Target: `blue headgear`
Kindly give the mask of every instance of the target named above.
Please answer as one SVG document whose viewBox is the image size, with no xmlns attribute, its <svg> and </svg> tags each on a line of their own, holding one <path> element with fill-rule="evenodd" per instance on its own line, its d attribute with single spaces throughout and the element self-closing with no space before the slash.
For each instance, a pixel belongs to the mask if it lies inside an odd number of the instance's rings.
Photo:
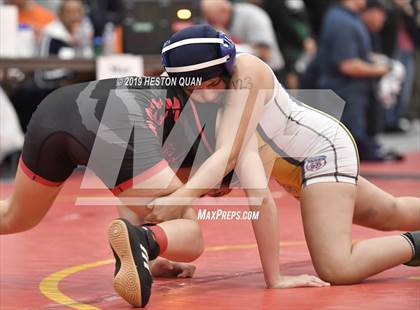
<svg viewBox="0 0 420 310">
<path fill-rule="evenodd" d="M 182 30 L 174 34 L 169 40 L 164 43 L 162 51 L 162 63 L 166 71 L 170 76 L 187 77 L 201 77 L 204 81 L 223 74 L 227 72 L 230 75 L 232 75 L 236 52 L 235 45 L 227 35 L 222 32 L 217 31 L 209 25 L 195 25 Z"/>
</svg>

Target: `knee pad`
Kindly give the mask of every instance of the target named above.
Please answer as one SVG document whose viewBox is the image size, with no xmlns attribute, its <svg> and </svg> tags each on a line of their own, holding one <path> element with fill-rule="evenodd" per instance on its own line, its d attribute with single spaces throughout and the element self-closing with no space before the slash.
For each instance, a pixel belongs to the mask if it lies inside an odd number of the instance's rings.
<svg viewBox="0 0 420 310">
<path fill-rule="evenodd" d="M 420 266 L 420 231 L 417 231 L 413 232 L 408 232 L 401 235 L 409 242 L 412 249 L 413 255 L 411 260 L 404 264 L 404 265 L 411 266 Z"/>
</svg>

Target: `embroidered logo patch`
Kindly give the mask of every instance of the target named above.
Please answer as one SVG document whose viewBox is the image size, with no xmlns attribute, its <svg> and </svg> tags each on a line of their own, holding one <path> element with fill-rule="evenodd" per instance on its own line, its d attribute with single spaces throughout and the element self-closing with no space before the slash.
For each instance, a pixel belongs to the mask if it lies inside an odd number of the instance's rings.
<svg viewBox="0 0 420 310">
<path fill-rule="evenodd" d="M 318 156 L 307 159 L 305 167 L 307 171 L 316 171 L 320 169 L 325 166 L 327 162 L 326 160 L 326 156 L 322 155 L 323 156 Z"/>
</svg>

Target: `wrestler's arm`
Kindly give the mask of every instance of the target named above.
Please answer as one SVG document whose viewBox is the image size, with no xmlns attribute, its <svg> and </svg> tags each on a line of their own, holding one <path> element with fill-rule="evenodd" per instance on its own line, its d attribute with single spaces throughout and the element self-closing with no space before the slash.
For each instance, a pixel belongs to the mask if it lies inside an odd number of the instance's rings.
<svg viewBox="0 0 420 310">
<path fill-rule="evenodd" d="M 259 251 L 261 264 L 263 269 L 264 278 L 268 288 L 286 288 L 306 286 L 311 286 L 315 287 L 328 286 L 329 284 L 314 276 L 309 275 L 289 276 L 280 275 L 279 260 L 279 244 L 280 240 L 279 235 L 279 224 L 277 210 L 274 200 L 268 187 L 266 174 L 260 157 L 258 151 L 258 144 L 255 134 L 242 151 L 239 158 L 235 171 L 239 178 L 242 188 L 245 190 L 250 203 L 250 209 L 255 212 L 258 212 L 258 219 L 252 220 L 252 224 Z M 259 200 L 262 204 L 257 204 Z"/>
<path fill-rule="evenodd" d="M 258 153 L 258 145 L 255 134 L 250 140 L 241 153 L 236 167 L 235 172 L 239 178 L 241 186 L 245 191 L 249 200 L 250 210 L 258 213 L 258 220 L 252 220 L 252 224 L 259 251 L 262 268 L 267 286 L 271 286 L 280 281 L 279 256 L 279 226 L 276 206 L 269 189 L 268 189 L 266 176 L 262 162 Z"/>
<path fill-rule="evenodd" d="M 164 198 L 167 205 L 171 200 L 173 202 L 169 204 L 182 205 L 191 203 L 195 198 L 199 197 L 213 187 L 229 172 L 234 169 L 241 149 L 243 144 L 247 143 L 255 131 L 263 109 L 266 98 L 258 97 L 267 94 L 267 92 L 259 93 L 260 91 L 268 88 L 272 89 L 272 75 L 267 76 L 267 71 L 261 69 L 262 63 L 258 60 L 250 58 L 246 67 L 242 69 L 240 74 L 234 74 L 230 87 L 231 88 L 221 113 L 221 119 L 219 129 L 216 138 L 216 144 L 215 151 L 200 167 L 187 183 L 170 195 Z M 161 199 L 159 197 L 153 204 L 158 205 Z"/>
</svg>

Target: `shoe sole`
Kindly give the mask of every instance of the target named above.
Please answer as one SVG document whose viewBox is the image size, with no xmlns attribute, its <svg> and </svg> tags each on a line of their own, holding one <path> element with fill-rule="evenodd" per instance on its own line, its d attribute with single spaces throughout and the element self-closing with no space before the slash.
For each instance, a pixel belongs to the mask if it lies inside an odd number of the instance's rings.
<svg viewBox="0 0 420 310">
<path fill-rule="evenodd" d="M 114 289 L 122 298 L 135 307 L 141 307 L 142 298 L 141 293 L 141 285 L 139 276 L 131 249 L 128 230 L 125 224 L 122 220 L 114 220 L 110 225 L 108 229 L 108 239 L 114 251 L 118 256 L 121 262 L 121 266 L 119 272 L 114 276 L 113 285 Z"/>
</svg>

